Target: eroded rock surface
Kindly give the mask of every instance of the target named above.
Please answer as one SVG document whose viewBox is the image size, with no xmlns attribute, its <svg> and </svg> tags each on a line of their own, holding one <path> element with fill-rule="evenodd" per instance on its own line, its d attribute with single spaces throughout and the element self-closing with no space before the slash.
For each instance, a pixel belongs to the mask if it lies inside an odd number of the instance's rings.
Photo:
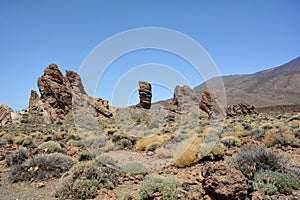
<svg viewBox="0 0 300 200">
<path fill-rule="evenodd" d="M 137 107 L 141 107 L 145 109 L 150 109 L 151 107 L 152 92 L 152 88 L 150 83 L 142 81 L 139 81 L 139 95 L 140 101 L 138 105 L 137 106 Z"/>
<path fill-rule="evenodd" d="M 227 107 L 227 111 L 226 109 L 227 116 L 232 117 L 242 115 L 256 114 L 257 112 L 255 110 L 254 106 L 249 105 L 251 104 L 243 103 L 239 103 L 241 104 L 233 105 L 228 105 Z"/>
<path fill-rule="evenodd" d="M 0 126 L 1 126 L 11 123 L 12 121 L 11 112 L 12 114 L 13 110 L 5 104 L 2 104 L 0 107 Z"/>
<path fill-rule="evenodd" d="M 224 106 L 216 94 L 212 91 L 208 90 L 204 90 L 202 93 L 201 100 L 199 105 L 200 109 L 207 113 L 210 119 L 212 118 L 219 117 L 225 117 L 226 115 L 225 108 Z"/>
<path fill-rule="evenodd" d="M 42 105 L 39 106 L 43 107 L 47 112 L 52 122 L 59 120 L 65 120 L 68 114 L 74 111 L 87 113 L 94 117 L 98 117 L 99 119 L 103 117 L 111 117 L 112 115 L 111 111 L 109 110 L 108 101 L 104 100 L 100 98 L 95 98 L 88 96 L 84 89 L 80 76 L 75 72 L 68 70 L 66 71 L 66 75 L 64 76 L 59 69 L 56 64 L 51 64 L 44 70 L 44 74 L 38 79 L 38 87 L 41 95 L 40 100 L 42 101 Z M 38 95 L 33 93 L 30 101 L 30 105 L 38 99 Z"/>
<path fill-rule="evenodd" d="M 203 168 L 202 172 L 203 180 L 202 184 L 204 189 L 211 199 L 222 200 L 231 199 L 236 200 L 245 199 L 247 193 L 248 187 L 247 180 L 244 176 L 239 170 L 231 168 L 231 167 L 224 163 L 209 163 Z"/>
</svg>

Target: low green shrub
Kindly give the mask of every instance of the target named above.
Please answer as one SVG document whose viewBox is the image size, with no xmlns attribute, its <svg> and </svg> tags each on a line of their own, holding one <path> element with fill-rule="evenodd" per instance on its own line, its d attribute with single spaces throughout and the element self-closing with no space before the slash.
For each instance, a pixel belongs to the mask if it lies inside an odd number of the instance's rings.
<svg viewBox="0 0 300 200">
<path fill-rule="evenodd" d="M 211 143 L 203 143 L 199 145 L 199 147 L 198 152 L 199 150 L 198 156 L 200 160 L 202 159 L 215 160 L 219 160 L 224 156 L 225 146 L 221 143 L 209 142 Z"/>
<path fill-rule="evenodd" d="M 74 165 L 66 175 L 62 181 L 61 186 L 56 190 L 55 197 L 62 200 L 69 199 L 88 199 L 95 198 L 98 194 L 97 190 L 101 188 L 112 189 L 118 185 L 118 179 L 119 175 L 117 171 L 111 168 L 107 167 L 101 167 L 97 166 L 92 163 L 79 163 L 81 164 Z"/>
<path fill-rule="evenodd" d="M 237 146 L 238 148 L 241 144 L 241 143 L 240 139 L 234 136 L 227 136 L 223 138 L 222 137 L 221 141 L 225 146 L 229 148 L 232 147 Z"/>
<path fill-rule="evenodd" d="M 38 146 L 38 148 L 42 150 L 47 153 L 51 153 L 60 152 L 62 151 L 60 144 L 56 142 L 52 141 L 47 141 L 49 142 L 45 142 Z"/>
<path fill-rule="evenodd" d="M 93 163 L 97 166 L 106 166 L 107 164 L 112 165 L 116 164 L 115 163 L 115 160 L 110 156 L 106 154 L 104 154 L 97 156 L 93 161 Z"/>
<path fill-rule="evenodd" d="M 260 171 L 254 174 L 254 189 L 257 190 L 261 190 L 265 192 L 266 194 L 271 195 L 279 191 L 281 193 L 291 194 L 293 189 L 298 189 L 300 185 L 300 181 L 299 181 L 294 177 L 288 174 L 278 172 L 269 170 L 264 170 L 266 171 Z"/>
<path fill-rule="evenodd" d="M 138 162 L 131 162 L 127 163 L 122 166 L 121 165 L 121 170 L 122 172 L 127 174 L 128 172 L 131 175 L 140 175 L 138 174 L 144 175 L 148 174 L 149 170 L 146 166 Z"/>
<path fill-rule="evenodd" d="M 161 195 L 162 199 L 167 200 L 176 200 L 178 195 L 178 188 L 180 185 L 179 181 L 176 178 L 172 177 L 146 177 L 142 183 L 141 182 L 139 194 L 141 200 L 155 199 L 153 197 L 153 193 L 159 192 Z"/>
</svg>

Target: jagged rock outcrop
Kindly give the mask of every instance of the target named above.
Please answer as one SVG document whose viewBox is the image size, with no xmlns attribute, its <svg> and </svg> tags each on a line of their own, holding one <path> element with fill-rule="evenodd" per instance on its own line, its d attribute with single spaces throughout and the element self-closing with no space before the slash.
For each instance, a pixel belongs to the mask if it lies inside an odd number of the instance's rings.
<svg viewBox="0 0 300 200">
<path fill-rule="evenodd" d="M 226 115 L 225 108 L 223 104 L 221 102 L 216 94 L 212 91 L 208 90 L 204 90 L 202 93 L 201 102 L 200 100 L 199 107 L 200 109 L 207 113 L 210 119 L 212 118 L 219 117 L 225 117 Z"/>
<path fill-rule="evenodd" d="M 139 104 L 136 105 L 136 107 L 140 107 L 146 109 L 150 109 L 151 107 L 152 91 L 151 84 L 147 82 L 141 81 L 139 81 L 139 96 L 140 100 Z"/>
<path fill-rule="evenodd" d="M 59 120 L 65 120 L 68 114 L 69 114 L 73 111 L 87 113 L 92 116 L 100 119 L 110 117 L 113 115 L 109 109 L 108 103 L 109 102 L 100 98 L 95 98 L 88 96 L 84 89 L 80 76 L 75 72 L 68 70 L 66 71 L 66 75 L 64 76 L 59 69 L 56 64 L 51 64 L 44 70 L 44 74 L 38 79 L 38 87 L 41 95 L 40 99 L 36 92 L 32 92 L 29 108 L 35 107 L 32 105 L 36 105 L 39 109 L 46 110 L 52 122 Z"/>
<path fill-rule="evenodd" d="M 12 109 L 5 104 L 2 104 L 0 107 L 0 126 L 6 125 L 7 124 L 12 123 L 12 119 L 11 114 L 13 111 Z"/>
<path fill-rule="evenodd" d="M 202 185 L 205 192 L 209 195 L 211 199 L 229 199 L 236 200 L 245 199 L 249 187 L 247 183 L 247 180 L 243 174 L 238 170 L 231 167 L 224 163 L 209 163 L 203 168 L 202 172 L 203 180 Z"/>
<path fill-rule="evenodd" d="M 257 112 L 255 110 L 254 106 L 249 105 L 251 104 L 243 103 L 239 103 L 241 104 L 233 105 L 228 105 L 226 111 L 226 113 L 228 117 L 232 117 L 242 115 L 256 114 Z"/>
<path fill-rule="evenodd" d="M 166 119 L 167 123 L 168 121 L 172 122 L 176 120 L 176 115 L 178 119 L 179 117 L 181 122 L 187 122 L 194 125 L 198 124 L 198 121 L 199 117 L 203 117 L 205 114 L 204 112 L 200 110 L 198 104 L 199 104 L 199 100 L 196 95 L 195 93 L 189 86 L 185 85 L 186 86 L 178 86 L 174 89 L 173 98 L 165 102 L 164 107 L 164 109 L 170 112 L 167 116 Z M 194 120 L 193 122 L 191 121 Z"/>
</svg>

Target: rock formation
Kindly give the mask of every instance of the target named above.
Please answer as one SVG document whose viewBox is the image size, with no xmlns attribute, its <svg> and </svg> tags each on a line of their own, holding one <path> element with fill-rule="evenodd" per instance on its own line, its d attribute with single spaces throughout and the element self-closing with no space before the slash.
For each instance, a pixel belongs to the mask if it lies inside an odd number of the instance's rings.
<svg viewBox="0 0 300 200">
<path fill-rule="evenodd" d="M 5 104 L 2 104 L 0 107 L 0 126 L 1 126 L 11 123 L 12 121 L 11 112 L 12 114 L 13 110 Z"/>
<path fill-rule="evenodd" d="M 221 102 L 216 94 L 212 91 L 208 90 L 204 90 L 202 93 L 202 95 L 201 100 L 199 105 L 200 109 L 207 113 L 210 119 L 212 118 L 219 117 L 225 117 L 226 115 L 225 108 Z"/>
<path fill-rule="evenodd" d="M 203 180 L 202 185 L 205 192 L 209 195 L 211 199 L 235 199 L 237 200 L 246 198 L 248 187 L 247 180 L 243 174 L 239 170 L 232 168 L 226 164 L 222 163 L 208 163 L 202 171 Z"/>
<path fill-rule="evenodd" d="M 257 112 L 255 110 L 254 106 L 252 106 L 246 103 L 239 103 L 241 104 L 233 105 L 228 105 L 226 111 L 228 117 L 232 117 L 242 115 L 256 114 Z"/>
<path fill-rule="evenodd" d="M 55 64 L 51 64 L 44 70 L 44 74 L 38 79 L 38 87 L 41 95 L 40 99 L 38 96 L 36 92 L 32 92 L 30 100 L 29 108 L 41 99 L 42 104 L 40 103 L 38 104 L 41 109 L 45 109 L 49 115 L 51 121 L 54 122 L 58 120 L 65 120 L 67 115 L 71 113 L 71 111 L 86 112 L 94 116 L 99 118 L 106 117 L 111 117 L 112 115 L 111 111 L 109 110 L 108 101 L 104 100 L 100 98 L 95 98 L 88 96 L 84 89 L 80 76 L 75 72 L 68 70 L 66 71 L 66 75 L 64 76 L 59 69 Z"/>
<path fill-rule="evenodd" d="M 139 81 L 139 96 L 140 100 L 139 104 L 136 105 L 136 107 L 140 107 L 146 109 L 150 109 L 151 107 L 152 92 L 151 85 L 150 83 L 142 81 Z"/>
</svg>

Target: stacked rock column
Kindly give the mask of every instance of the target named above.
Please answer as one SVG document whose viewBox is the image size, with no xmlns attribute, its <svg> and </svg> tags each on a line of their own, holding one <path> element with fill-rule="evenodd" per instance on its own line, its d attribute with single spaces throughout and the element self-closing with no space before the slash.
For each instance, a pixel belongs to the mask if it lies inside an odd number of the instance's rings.
<svg viewBox="0 0 300 200">
<path fill-rule="evenodd" d="M 145 109 L 150 109 L 151 107 L 152 91 L 151 84 L 147 82 L 141 81 L 139 81 L 139 94 L 140 102 L 137 106 L 137 107 L 141 107 Z"/>
</svg>

